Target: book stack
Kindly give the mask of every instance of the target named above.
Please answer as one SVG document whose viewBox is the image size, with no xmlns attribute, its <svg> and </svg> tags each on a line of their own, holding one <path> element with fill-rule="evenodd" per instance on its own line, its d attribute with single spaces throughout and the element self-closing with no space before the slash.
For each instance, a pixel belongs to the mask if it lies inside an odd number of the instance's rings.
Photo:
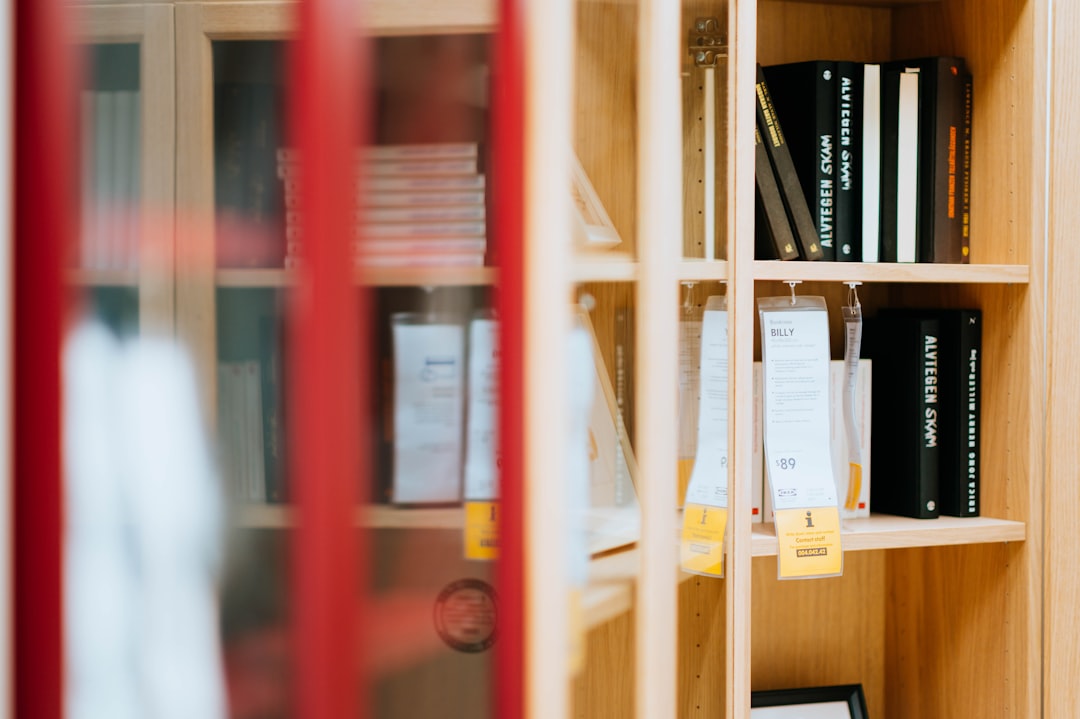
<svg viewBox="0 0 1080 719">
<path fill-rule="evenodd" d="M 942 514 L 953 516 L 978 516 L 980 511 L 980 425 L 982 354 L 981 339 L 982 311 L 975 309 L 889 309 L 868 321 L 863 354 L 874 359 L 873 391 L 878 401 L 873 405 L 873 451 L 878 479 L 872 487 L 871 503 L 876 511 L 918 518 L 932 518 Z"/>
<path fill-rule="evenodd" d="M 75 263 L 79 268 L 94 270 L 114 270 L 135 269 L 138 259 L 140 176 L 141 96 L 138 90 L 87 91 L 82 92 L 80 97 L 81 195 L 81 225 Z"/>
<path fill-rule="evenodd" d="M 358 267 L 461 267 L 484 266 L 487 247 L 486 230 L 485 177 L 480 171 L 478 143 L 446 143 L 442 144 L 386 145 L 367 147 L 358 152 L 357 163 L 358 188 L 356 196 L 355 229 L 352 240 L 353 258 Z M 299 208 L 299 159 L 296 149 L 280 148 L 277 154 L 279 176 L 283 183 L 286 241 L 285 268 L 293 268 L 303 263 L 306 254 L 304 224 Z"/>
<path fill-rule="evenodd" d="M 878 64 L 841 61 L 813 61 L 758 68 L 758 128 L 764 152 L 759 151 L 756 163 L 758 208 L 757 255 L 759 259 L 819 259 L 839 261 L 968 263 L 970 256 L 970 201 L 972 78 L 960 57 L 931 57 Z"/>
</svg>

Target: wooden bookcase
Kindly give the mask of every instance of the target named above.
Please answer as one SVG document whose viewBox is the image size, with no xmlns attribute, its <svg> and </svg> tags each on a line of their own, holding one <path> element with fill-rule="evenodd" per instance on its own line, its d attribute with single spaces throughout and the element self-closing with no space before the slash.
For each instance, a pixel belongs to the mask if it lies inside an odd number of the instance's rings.
<svg viewBox="0 0 1080 719">
<path fill-rule="evenodd" d="M 559 409 L 547 389 L 564 379 L 553 358 L 565 342 L 564 298 L 588 291 L 596 300 L 593 320 L 610 370 L 614 362 L 614 312 L 630 307 L 635 323 L 634 427 L 644 527 L 636 548 L 595 559 L 583 601 L 588 653 L 582 673 L 570 678 L 564 652 L 567 582 L 561 543 L 548 530 L 564 511 L 561 490 L 544 479 L 561 475 L 562 442 L 558 432 L 533 431 L 528 442 L 528 696 L 532 717 L 748 717 L 751 690 L 862 682 L 873 717 L 1038 716 L 1042 705 L 1046 364 L 1045 134 L 1048 73 L 1047 0 L 979 0 L 811 2 L 683 0 L 681 7 L 645 0 L 551 0 L 526 4 L 528 110 L 527 171 L 528 346 L 546 350 L 525 368 L 530 393 L 525 426 L 549 428 Z M 868 311 L 890 304 L 982 307 L 984 314 L 982 508 L 980 519 L 921 521 L 882 516 L 851 524 L 842 579 L 777 582 L 772 527 L 750 523 L 751 371 L 757 351 L 755 298 L 785 293 L 788 280 L 803 280 L 799 293 L 824 295 L 829 300 L 835 341 L 844 281 L 861 281 L 860 296 Z M 755 262 L 754 258 L 754 65 L 828 57 L 866 62 L 932 54 L 964 55 L 975 78 L 972 264 L 965 266 Z M 285 270 L 217 269 L 214 261 L 213 42 L 287 39 L 294 30 L 294 6 L 273 0 L 179 1 L 169 4 L 80 5 L 85 36 L 98 42 L 154 34 L 162 55 L 143 53 L 144 76 L 160 78 L 144 98 L 144 152 L 162 177 L 143 192 L 163 209 L 177 208 L 170 292 L 149 304 L 192 350 L 202 374 L 203 406 L 215 407 L 216 297 L 221 288 L 287 289 L 293 280 Z M 731 316 L 731 518 L 725 580 L 677 574 L 674 415 L 675 329 L 684 281 L 728 297 Z M 695 17 L 719 16 L 728 40 L 728 58 L 718 66 L 717 262 L 701 260 L 697 153 L 701 99 L 685 42 Z M 368 3 L 367 26 L 379 36 L 492 33 L 497 23 L 494 0 L 378 0 Z M 569 237 L 569 155 L 552 149 L 573 146 L 625 242 L 616 254 L 578 255 L 552 237 Z M 463 520 L 456 510 L 398 510 L 358 511 L 357 524 L 396 531 L 457 531 Z M 371 272 L 357 279 L 372 286 L 494 285 L 497 269 L 470 272 Z M 256 508 L 239 514 L 241 525 L 264 530 L 292 526 L 288 509 Z"/>
</svg>

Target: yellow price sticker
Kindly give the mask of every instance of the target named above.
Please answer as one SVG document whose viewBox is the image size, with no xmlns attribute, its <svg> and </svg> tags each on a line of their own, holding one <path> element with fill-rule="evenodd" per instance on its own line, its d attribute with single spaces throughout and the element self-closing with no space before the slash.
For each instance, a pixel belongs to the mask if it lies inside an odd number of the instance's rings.
<svg viewBox="0 0 1080 719">
<path fill-rule="evenodd" d="M 842 574 L 843 560 L 840 531 L 839 511 L 837 507 L 810 508 L 775 510 L 775 526 L 778 544 L 778 574 L 781 579 L 834 576 Z"/>
<path fill-rule="evenodd" d="M 465 503 L 465 526 L 464 533 L 465 559 L 488 561 L 497 559 L 499 542 L 498 527 L 498 502 L 492 501 L 475 501 Z"/>
<path fill-rule="evenodd" d="M 687 504 L 684 513 L 680 557 L 681 568 L 685 571 L 708 576 L 723 577 L 724 541 L 728 509 L 695 504 Z"/>
</svg>

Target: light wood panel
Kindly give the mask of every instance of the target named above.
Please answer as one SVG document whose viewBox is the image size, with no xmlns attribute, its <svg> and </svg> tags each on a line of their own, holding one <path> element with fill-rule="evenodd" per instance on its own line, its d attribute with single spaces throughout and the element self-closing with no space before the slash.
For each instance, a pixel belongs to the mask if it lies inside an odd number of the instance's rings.
<svg viewBox="0 0 1080 719">
<path fill-rule="evenodd" d="M 943 516 L 932 520 L 921 520 L 889 515 L 873 515 L 869 518 L 845 520 L 842 529 L 842 545 L 845 553 L 855 551 L 1016 541 L 1023 541 L 1026 537 L 1026 526 L 1021 522 L 984 517 L 959 518 Z M 753 526 L 753 556 L 774 556 L 778 553 L 775 529 L 771 522 Z"/>
<path fill-rule="evenodd" d="M 214 223 L 215 202 L 214 197 L 213 70 L 210 39 L 205 32 L 202 5 L 176 6 L 176 150 L 176 334 L 187 347 L 194 361 L 201 393 L 200 398 L 207 427 L 216 427 L 216 374 L 217 358 L 216 337 Z"/>
<path fill-rule="evenodd" d="M 492 33 L 498 23 L 495 0 L 408 0 L 375 0 L 356 7 L 367 12 L 365 16 L 358 13 L 354 20 L 357 28 L 378 36 Z M 268 2 L 264 0 L 211 0 L 203 3 L 206 20 L 206 30 L 216 39 L 272 39 L 285 37 L 295 31 L 296 2 Z"/>
<path fill-rule="evenodd" d="M 727 600 L 727 580 L 682 574 L 679 589 L 679 654 L 678 659 L 679 717 L 683 719 L 700 719 L 724 716 L 727 697 Z"/>
<path fill-rule="evenodd" d="M 890 33 L 892 13 L 888 8 L 776 1 L 759 3 L 757 7 L 758 21 L 757 39 L 758 45 L 757 60 L 764 65 L 822 59 L 841 59 L 868 62 L 890 58 Z"/>
<path fill-rule="evenodd" d="M 636 221 L 637 114 L 635 81 L 637 68 L 637 8 L 634 4 L 577 3 L 576 71 L 574 77 L 574 149 L 623 241 L 618 249 L 634 254 L 637 246 Z"/>
<path fill-rule="evenodd" d="M 683 257 L 705 257 L 704 207 L 705 85 L 707 78 L 704 68 L 698 67 L 687 47 L 682 47 L 682 52 L 683 176 Z M 727 185 L 729 164 L 728 147 L 729 127 L 727 110 L 729 98 L 729 64 L 726 57 L 717 62 L 713 71 L 715 126 L 715 224 L 714 233 L 716 258 L 725 259 L 727 248 Z M 716 17 L 725 36 L 730 37 L 728 22 L 728 3 L 711 0 L 691 0 L 682 4 L 683 45 L 687 43 L 687 37 L 697 18 Z"/>
<path fill-rule="evenodd" d="M 753 656 L 751 674 L 753 690 L 762 690 L 847 683 L 861 683 L 866 694 L 869 715 L 873 717 L 924 717 L 932 715 L 915 713 L 892 713 L 892 698 L 886 696 L 886 621 L 888 597 L 886 567 L 890 556 L 882 552 L 844 554 L 844 576 L 837 578 L 779 582 L 776 577 L 777 567 L 775 558 L 759 558 L 753 562 L 752 616 Z M 955 711 L 940 716 L 957 716 Z"/>
<path fill-rule="evenodd" d="M 843 282 L 847 281 L 905 283 L 1029 283 L 1030 271 L 1028 265 L 971 265 L 903 263 L 793 262 L 769 261 L 758 261 L 754 263 L 754 276 L 760 280 L 775 280 L 828 281 Z"/>
<path fill-rule="evenodd" d="M 577 719 L 625 719 L 634 716 L 634 685 L 633 662 L 635 647 L 633 626 L 635 618 L 633 611 L 622 614 L 617 618 L 593 629 L 588 633 L 585 652 L 585 664 L 583 670 L 573 681 L 573 707 L 571 715 Z"/>
<path fill-rule="evenodd" d="M 1080 512 L 1080 482 L 1076 481 L 1080 458 L 1080 420 L 1076 409 L 1080 404 L 1080 354 L 1076 331 L 1077 309 L 1080 305 L 1080 243 L 1076 242 L 1076 228 L 1080 226 L 1080 205 L 1076 200 L 1080 170 L 1080 145 L 1075 134 L 1080 120 L 1080 85 L 1075 81 L 1080 71 L 1080 57 L 1075 40 L 1080 36 L 1080 6 L 1074 3 L 1055 3 L 1053 17 L 1051 106 L 1049 136 L 1052 151 L 1049 162 L 1049 273 L 1047 278 L 1048 354 L 1046 437 L 1047 449 L 1045 507 L 1046 546 L 1043 567 L 1043 582 L 1045 603 L 1043 672 L 1044 682 L 1042 707 L 1044 717 L 1069 716 L 1080 703 L 1080 631 L 1076 608 L 1080 590 L 1074 523 Z"/>
</svg>

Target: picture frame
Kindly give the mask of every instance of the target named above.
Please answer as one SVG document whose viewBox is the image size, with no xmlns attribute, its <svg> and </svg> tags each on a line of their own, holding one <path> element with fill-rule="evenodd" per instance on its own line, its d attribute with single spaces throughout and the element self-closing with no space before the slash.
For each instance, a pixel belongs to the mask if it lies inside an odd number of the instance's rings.
<svg viewBox="0 0 1080 719">
<path fill-rule="evenodd" d="M 868 719 L 865 698 L 861 684 L 840 685 L 751 692 L 751 719 Z"/>
</svg>

